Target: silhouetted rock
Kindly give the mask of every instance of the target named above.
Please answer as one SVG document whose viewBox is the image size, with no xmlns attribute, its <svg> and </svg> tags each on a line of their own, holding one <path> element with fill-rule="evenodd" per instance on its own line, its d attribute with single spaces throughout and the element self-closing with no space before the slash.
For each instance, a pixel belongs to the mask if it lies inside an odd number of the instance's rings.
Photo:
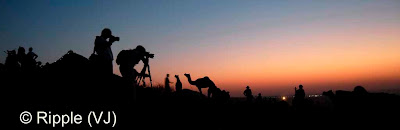
<svg viewBox="0 0 400 130">
<path fill-rule="evenodd" d="M 368 93 L 364 87 L 360 86 L 356 86 L 353 91 L 353 93 L 359 95 L 363 95 L 368 94 Z"/>
</svg>

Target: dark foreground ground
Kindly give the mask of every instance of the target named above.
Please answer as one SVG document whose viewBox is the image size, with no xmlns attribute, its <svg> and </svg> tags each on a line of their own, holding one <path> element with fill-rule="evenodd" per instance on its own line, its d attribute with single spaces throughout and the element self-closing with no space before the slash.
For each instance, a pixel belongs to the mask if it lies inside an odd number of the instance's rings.
<svg viewBox="0 0 400 130">
<path fill-rule="evenodd" d="M 105 128 L 112 127 L 115 121 L 115 127 L 126 129 L 233 129 L 309 128 L 316 128 L 320 129 L 331 128 L 338 128 L 342 129 L 350 127 L 361 128 L 369 128 L 373 126 L 380 128 L 397 128 L 400 114 L 400 96 L 382 93 L 365 93 L 340 91 L 333 94 L 326 94 L 324 97 L 328 103 L 308 99 L 299 107 L 294 107 L 290 102 L 282 101 L 266 100 L 250 102 L 242 101 L 233 98 L 209 99 L 194 91 L 184 89 L 182 93 L 168 92 L 159 87 L 138 87 L 135 91 L 132 85 L 121 77 L 115 75 L 110 77 L 100 77 L 91 70 L 90 62 L 74 54 L 67 54 L 64 58 L 41 69 L 30 72 L 12 72 L 3 71 L 0 75 L 2 90 L 2 125 L 6 128 L 85 128 L 92 127 Z M 61 115 L 68 115 L 69 120 L 78 114 L 83 118 L 80 124 L 68 122 L 62 126 Z M 45 112 L 47 124 L 42 119 L 38 119 L 37 112 Z M 29 111 L 33 117 L 22 116 L 23 111 Z M 27 124 L 20 122 L 32 118 L 31 122 Z M 100 112 L 104 113 L 100 118 Z M 109 122 L 107 117 L 111 117 Z"/>
</svg>

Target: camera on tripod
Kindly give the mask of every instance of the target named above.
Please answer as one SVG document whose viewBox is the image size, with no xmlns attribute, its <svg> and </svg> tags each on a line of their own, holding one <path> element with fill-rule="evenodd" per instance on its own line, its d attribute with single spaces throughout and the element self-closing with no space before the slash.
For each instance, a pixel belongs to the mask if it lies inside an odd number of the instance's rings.
<svg viewBox="0 0 400 130">
<path fill-rule="evenodd" d="M 152 54 L 149 52 L 145 52 L 145 57 L 148 58 L 154 58 L 154 54 Z"/>
</svg>

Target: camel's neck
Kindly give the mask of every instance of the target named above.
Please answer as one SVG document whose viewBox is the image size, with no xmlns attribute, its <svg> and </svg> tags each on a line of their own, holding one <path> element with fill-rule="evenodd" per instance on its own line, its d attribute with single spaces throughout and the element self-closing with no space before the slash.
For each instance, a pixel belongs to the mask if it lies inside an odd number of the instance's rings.
<svg viewBox="0 0 400 130">
<path fill-rule="evenodd" d="M 191 77 L 189 76 L 187 76 L 188 80 L 188 82 L 192 85 L 196 85 L 196 82 L 192 81 Z"/>
</svg>

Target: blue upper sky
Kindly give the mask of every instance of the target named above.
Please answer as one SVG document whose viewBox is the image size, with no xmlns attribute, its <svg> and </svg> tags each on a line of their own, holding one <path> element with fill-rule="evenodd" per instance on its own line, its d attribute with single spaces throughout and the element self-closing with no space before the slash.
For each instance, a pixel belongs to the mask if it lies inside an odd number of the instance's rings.
<svg viewBox="0 0 400 130">
<path fill-rule="evenodd" d="M 114 34 L 120 36 L 122 41 L 112 48 L 117 51 L 123 48 L 136 46 L 138 44 L 144 44 L 151 47 L 166 48 L 164 52 L 174 48 L 174 44 L 181 44 L 178 40 L 185 39 L 190 39 L 194 42 L 185 44 L 196 44 L 199 40 L 210 39 L 223 36 L 227 33 L 231 33 L 249 31 L 253 31 L 260 28 L 286 27 L 295 24 L 302 24 L 314 20 L 323 19 L 330 16 L 323 16 L 320 14 L 332 12 L 332 9 L 345 12 L 354 10 L 355 15 L 361 12 L 356 8 L 352 9 L 352 7 L 365 4 L 371 4 L 367 1 L 333 1 L 325 1 L 321 2 L 315 1 L 263 1 L 207 0 L 146 0 L 142 1 L 136 0 L 115 0 L 111 1 L 99 0 L 70 0 L 66 1 L 52 0 L 0 0 L 0 37 L 2 50 L 16 48 L 19 46 L 30 47 L 34 47 L 38 54 L 47 56 L 38 58 L 43 61 L 54 61 L 68 50 L 71 49 L 84 55 L 88 55 L 92 47 L 94 36 L 99 35 L 100 31 L 105 27 L 109 27 L 113 30 Z M 4 54 L 0 56 L 0 60 L 4 61 Z M 338 14 L 332 13 L 333 17 Z M 391 1 L 384 1 L 380 3 L 389 2 Z M 399 2 L 393 2 L 395 4 Z"/>
</svg>

